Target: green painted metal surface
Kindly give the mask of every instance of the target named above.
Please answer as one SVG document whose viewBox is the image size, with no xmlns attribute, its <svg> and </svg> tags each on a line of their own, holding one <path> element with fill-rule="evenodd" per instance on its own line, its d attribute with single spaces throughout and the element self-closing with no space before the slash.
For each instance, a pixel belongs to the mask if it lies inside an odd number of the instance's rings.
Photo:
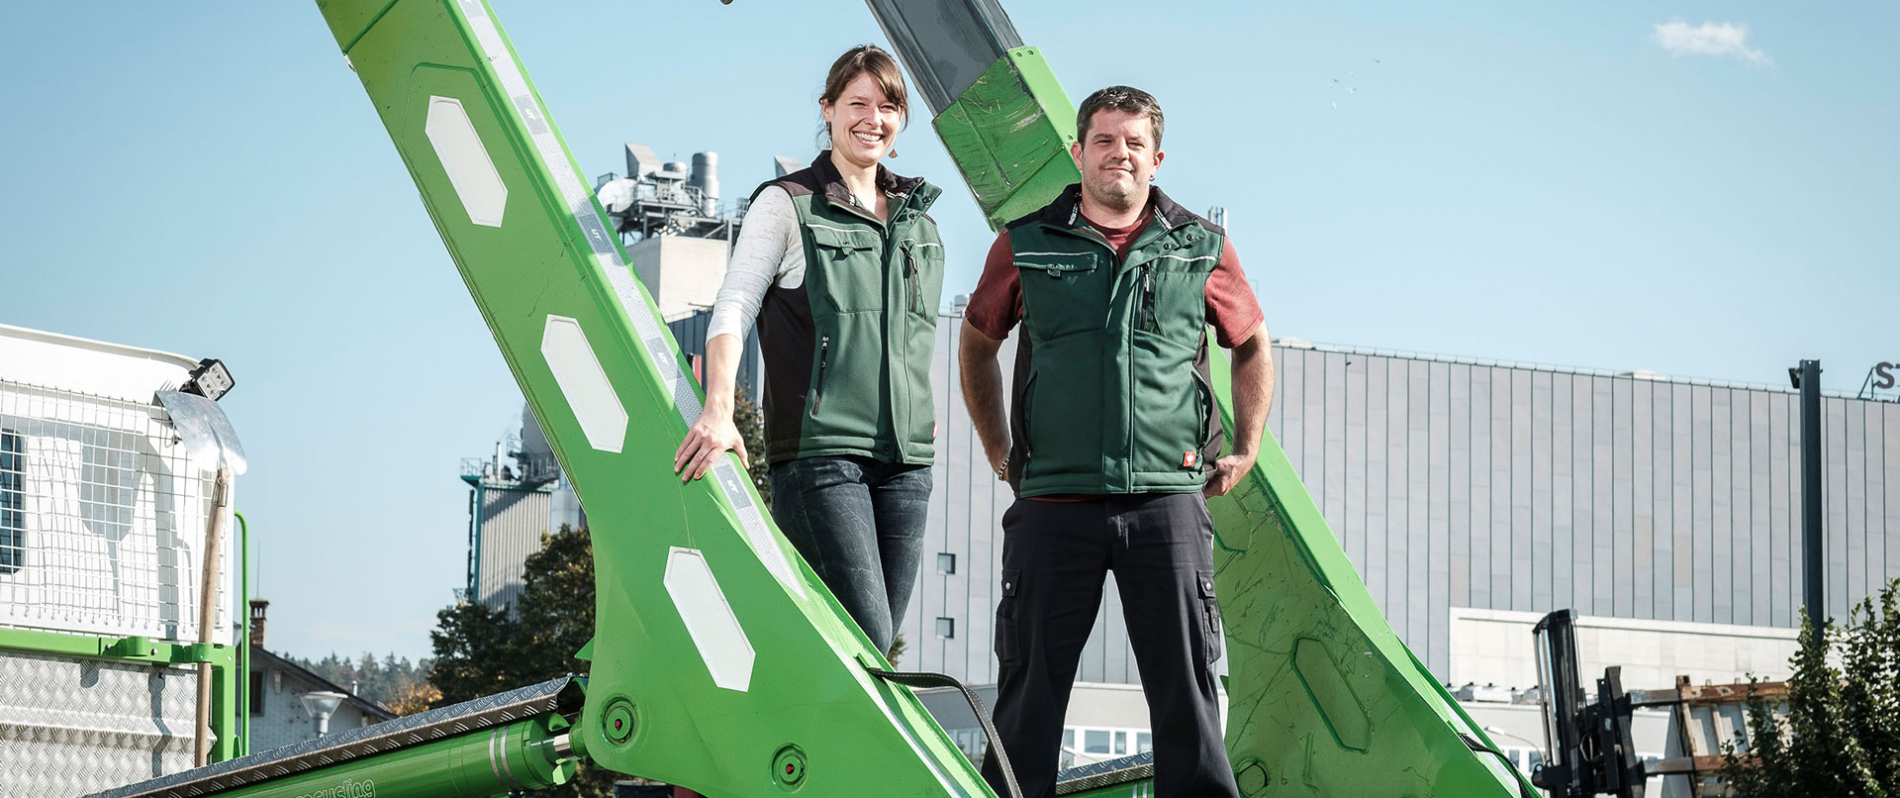
<svg viewBox="0 0 1900 798">
<path fill-rule="evenodd" d="M 730 455 L 704 480 L 681 486 L 669 459 L 702 401 L 688 368 L 603 221 L 602 213 L 488 8 L 477 0 L 322 0 L 318 5 L 391 136 L 464 280 L 590 515 L 597 571 L 597 624 L 587 702 L 576 728 L 577 748 L 605 768 L 675 783 L 722 798 L 787 794 L 987 795 L 979 776 L 907 688 L 893 688 L 865 671 L 884 662 L 780 536 Z"/>
<path fill-rule="evenodd" d="M 573 760 L 556 751 L 555 737 L 567 725 L 555 714 L 496 727 L 219 793 L 224 798 L 471 798 L 487 798 L 517 791 L 540 789 L 566 783 L 575 772 Z"/>
<path fill-rule="evenodd" d="M 251 730 L 250 725 L 250 652 L 251 630 L 249 605 L 251 568 L 248 521 L 242 512 L 233 511 L 233 515 L 238 524 L 239 547 L 240 603 L 242 619 L 240 643 L 237 649 L 234 666 L 231 670 L 236 696 L 232 705 L 234 738 L 233 758 L 250 753 Z"/>
<path fill-rule="evenodd" d="M 1229 659 L 1229 717 L 1226 742 L 1245 796 L 1516 797 L 1530 785 L 1494 757 L 1472 753 L 1459 734 L 1491 744 L 1395 635 L 1270 432 L 1265 434 L 1256 467 L 1234 491 L 1208 504 L 1216 526 L 1215 564 Z M 1074 139 L 1075 110 L 1034 47 L 1011 49 L 940 116 L 935 125 L 994 229 L 1048 202 L 1080 175 L 1066 149 Z M 1217 350 L 1213 372 L 1227 432 L 1234 431 L 1228 360 Z M 1144 795 L 1149 785 L 1143 782 L 1096 789 L 1090 796 Z"/>
<path fill-rule="evenodd" d="M 1043 206 L 1077 177 L 1068 149 L 1075 139 L 1075 109 L 1035 47 L 1012 48 L 931 122 L 993 229 Z"/>
<path fill-rule="evenodd" d="M 142 637 L 108 637 L 17 629 L 0 629 L 0 648 L 4 648 L 67 656 L 101 659 L 110 659 L 157 664 L 189 664 L 207 660 L 217 666 L 225 666 L 234 660 L 235 652 L 231 647 L 214 645 L 202 647 L 194 643 L 156 641 Z"/>
</svg>

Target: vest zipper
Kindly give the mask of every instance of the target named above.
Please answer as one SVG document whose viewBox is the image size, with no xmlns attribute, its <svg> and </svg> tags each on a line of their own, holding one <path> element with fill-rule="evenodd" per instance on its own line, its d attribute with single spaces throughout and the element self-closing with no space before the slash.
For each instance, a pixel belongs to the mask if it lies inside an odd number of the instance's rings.
<svg viewBox="0 0 1900 798">
<path fill-rule="evenodd" d="M 919 273 L 913 253 L 906 250 L 905 256 L 906 262 L 906 282 L 910 290 L 910 309 L 915 312 L 922 313 L 921 302 L 921 290 L 918 277 Z"/>
<path fill-rule="evenodd" d="M 1023 443 L 1025 463 L 1033 459 L 1032 430 L 1031 415 L 1036 384 L 1039 374 L 1034 374 L 1025 386 L 1023 402 L 1024 439 Z"/>
<path fill-rule="evenodd" d="M 1154 308 L 1155 304 L 1155 291 L 1151 266 L 1145 263 L 1141 266 L 1143 274 L 1143 289 L 1140 322 L 1142 329 L 1152 332 L 1159 332 L 1157 318 Z"/>
<path fill-rule="evenodd" d="M 829 335 L 821 337 L 821 344 L 819 370 L 812 411 L 814 416 L 818 413 L 822 402 L 825 376 L 828 359 L 828 353 Z"/>
</svg>

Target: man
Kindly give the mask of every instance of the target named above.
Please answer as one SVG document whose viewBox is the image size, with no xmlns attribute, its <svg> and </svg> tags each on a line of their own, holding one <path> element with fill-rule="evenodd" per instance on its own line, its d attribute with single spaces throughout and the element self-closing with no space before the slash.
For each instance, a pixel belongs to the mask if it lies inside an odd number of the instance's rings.
<svg viewBox="0 0 1900 798">
<path fill-rule="evenodd" d="M 1106 572 L 1113 569 L 1151 712 L 1158 797 L 1238 795 L 1222 741 L 1214 669 L 1222 644 L 1211 562 L 1212 527 L 1204 499 L 1230 490 L 1254 464 L 1271 396 L 1271 354 L 1261 312 L 1224 230 L 1182 208 L 1149 184 L 1162 161 L 1162 109 L 1146 91 L 1116 85 L 1090 95 L 1078 110 L 1078 141 L 1070 149 L 1082 177 L 1049 206 L 1009 224 L 995 242 L 966 312 L 959 358 L 966 401 L 991 464 L 1019 497 L 1003 518 L 1005 538 L 995 643 L 1000 667 L 995 723 L 1025 797 L 1053 798 L 1063 721 L 1079 657 L 1097 613 Z M 1232 348 L 1235 448 L 1217 459 L 1223 435 L 1209 379 L 1206 328 L 1212 324 L 1220 346 Z M 1006 422 L 997 349 L 1019 320 L 1024 329 L 1017 346 L 1009 418 Z M 1001 795 L 1001 775 L 993 758 L 984 763 L 985 776 Z"/>
</svg>

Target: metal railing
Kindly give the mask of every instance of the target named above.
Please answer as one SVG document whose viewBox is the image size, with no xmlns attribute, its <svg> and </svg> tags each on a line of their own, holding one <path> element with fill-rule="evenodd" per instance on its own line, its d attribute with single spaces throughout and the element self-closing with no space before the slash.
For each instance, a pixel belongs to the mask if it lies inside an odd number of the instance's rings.
<svg viewBox="0 0 1900 798">
<path fill-rule="evenodd" d="M 0 627 L 173 640 L 197 640 L 199 576 L 216 469 L 190 459 L 162 407 L 0 381 Z M 232 604 L 235 545 L 222 546 L 217 623 L 220 629 L 234 629 L 238 618 Z M 214 641 L 235 643 L 236 632 L 214 636 Z"/>
</svg>

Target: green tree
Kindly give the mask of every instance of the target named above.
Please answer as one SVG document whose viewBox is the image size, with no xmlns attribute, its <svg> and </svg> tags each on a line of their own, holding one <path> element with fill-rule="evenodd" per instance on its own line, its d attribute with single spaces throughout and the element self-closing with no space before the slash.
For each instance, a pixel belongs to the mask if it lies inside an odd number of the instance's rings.
<svg viewBox="0 0 1900 798">
<path fill-rule="evenodd" d="M 902 633 L 898 632 L 894 637 L 890 648 L 885 657 L 893 669 L 898 669 L 900 661 L 907 649 L 907 643 Z"/>
<path fill-rule="evenodd" d="M 764 435 L 761 411 L 742 385 L 735 389 L 735 396 L 733 420 L 744 442 L 748 455 L 748 471 L 755 488 L 766 506 L 770 506 L 771 496 L 766 444 Z"/>
<path fill-rule="evenodd" d="M 572 656 L 593 637 L 595 610 L 594 563 L 589 532 L 562 527 L 558 533 L 543 536 L 543 549 L 524 561 L 524 585 L 513 608 L 490 609 L 479 603 L 462 603 L 438 612 L 438 628 L 431 633 L 435 656 L 429 681 L 442 693 L 433 706 L 450 705 L 584 671 L 586 664 Z M 608 798 L 618 774 L 583 766 L 575 779 L 564 786 L 539 792 L 535 795 L 583 798 Z"/>
<path fill-rule="evenodd" d="M 1766 699 L 1752 697 L 1747 708 L 1748 751 L 1732 743 L 1726 752 L 1722 775 L 1738 798 L 1804 798 L 1809 795 L 1836 798 L 1894 798 L 1900 790 L 1900 674 L 1900 580 L 1893 581 L 1880 593 L 1878 609 L 1870 597 L 1852 610 L 1845 630 L 1828 621 L 1819 631 L 1804 621 L 1786 690 L 1785 715 L 1779 715 Z M 1829 665 L 1829 651 L 1838 645 L 1841 667 Z"/>
</svg>

